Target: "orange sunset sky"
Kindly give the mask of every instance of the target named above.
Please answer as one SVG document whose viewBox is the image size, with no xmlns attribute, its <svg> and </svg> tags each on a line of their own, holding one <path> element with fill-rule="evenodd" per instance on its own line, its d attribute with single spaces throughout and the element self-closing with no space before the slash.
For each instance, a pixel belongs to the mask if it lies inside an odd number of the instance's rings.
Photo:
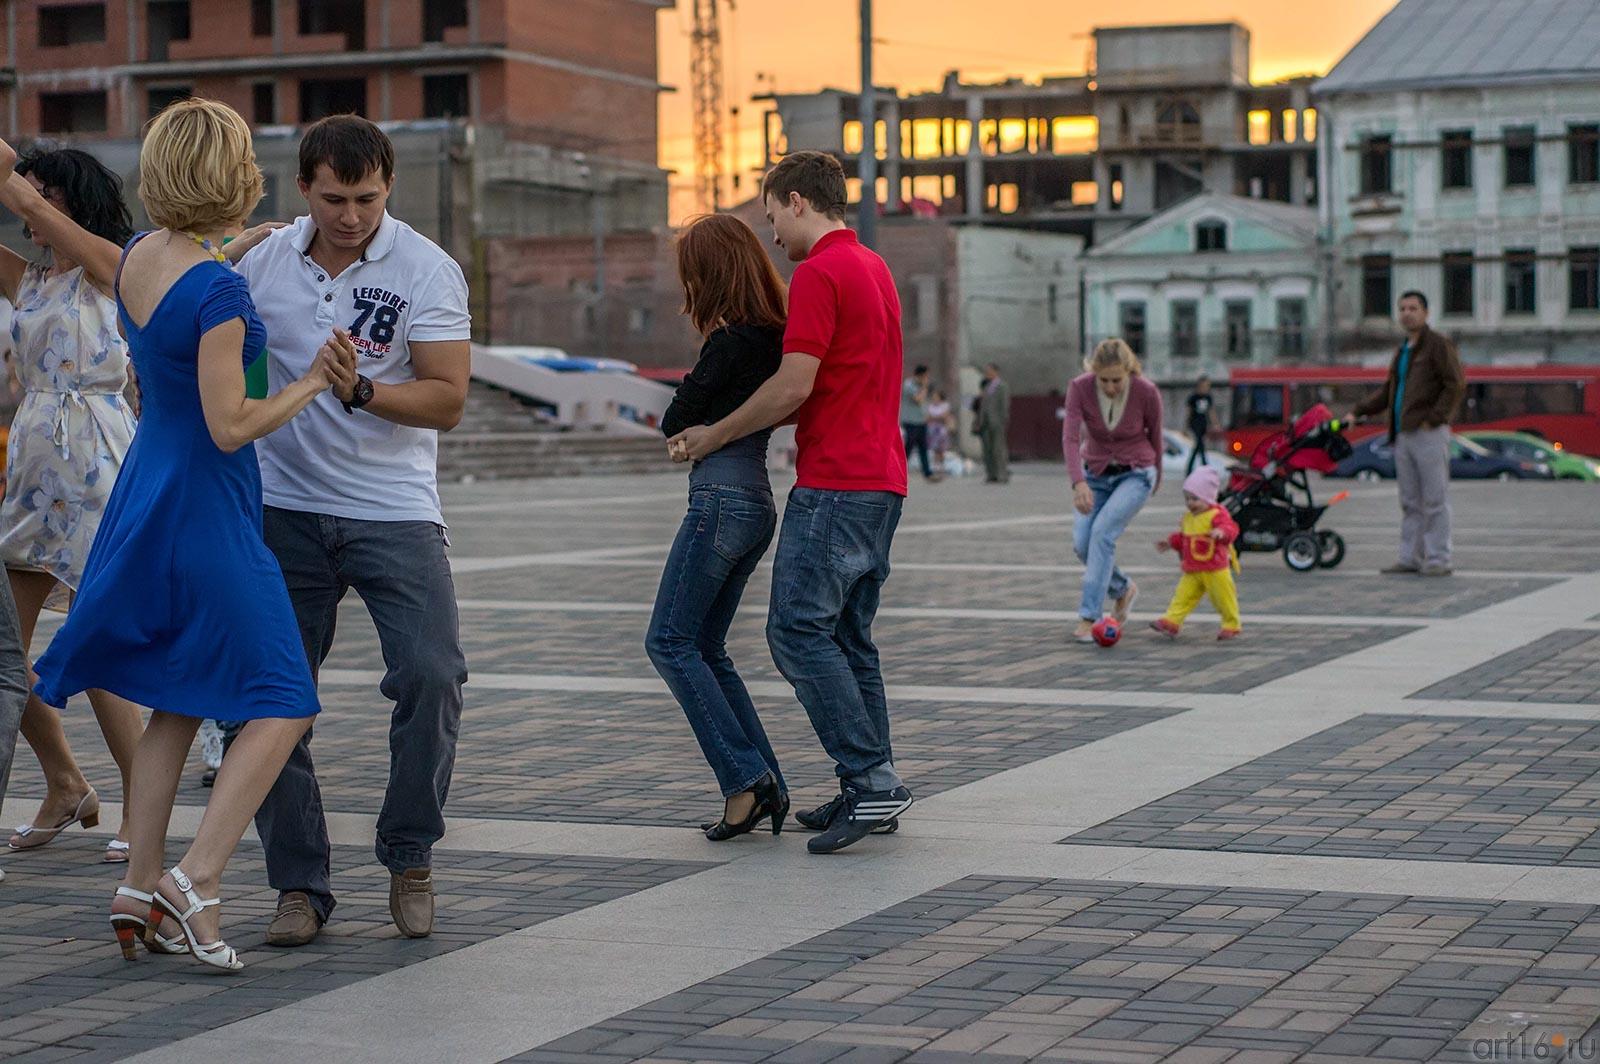
<svg viewBox="0 0 1600 1064">
<path fill-rule="evenodd" d="M 1095 26 L 1238 20 L 1250 30 L 1253 80 L 1268 81 L 1299 73 L 1323 73 L 1393 5 L 1394 0 L 1121 0 L 1109 4 L 1080 0 L 876 0 L 874 25 L 876 83 L 905 91 L 936 88 L 946 70 L 959 69 L 966 81 L 1083 73 L 1088 57 L 1091 31 Z M 858 0 L 805 0 L 801 3 L 772 0 L 722 0 L 722 20 L 726 101 L 741 106 L 740 159 L 745 168 L 760 165 L 760 108 L 749 100 L 757 92 L 808 92 L 825 87 L 856 88 L 860 82 L 856 48 Z M 673 171 L 673 221 L 692 211 L 693 158 L 689 60 L 691 3 L 679 0 L 676 8 L 659 15 L 659 78 L 679 91 L 663 95 L 660 106 L 660 163 Z"/>
</svg>

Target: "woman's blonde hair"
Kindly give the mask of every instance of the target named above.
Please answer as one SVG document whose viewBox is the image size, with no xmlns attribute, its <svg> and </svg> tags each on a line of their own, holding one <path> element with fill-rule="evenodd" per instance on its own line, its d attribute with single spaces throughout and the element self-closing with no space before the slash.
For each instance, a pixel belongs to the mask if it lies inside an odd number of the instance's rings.
<svg viewBox="0 0 1600 1064">
<path fill-rule="evenodd" d="M 1084 368 L 1092 374 L 1116 366 L 1121 366 L 1131 376 L 1139 376 L 1142 371 L 1141 362 L 1128 344 L 1120 338 L 1113 337 L 1099 343 L 1084 361 Z"/>
<path fill-rule="evenodd" d="M 214 231 L 244 222 L 259 202 L 263 193 L 263 179 L 255 157 L 249 127 L 238 113 L 220 102 L 194 97 L 170 104 L 148 123 L 140 155 L 138 195 L 154 224 L 175 231 Z"/>
</svg>

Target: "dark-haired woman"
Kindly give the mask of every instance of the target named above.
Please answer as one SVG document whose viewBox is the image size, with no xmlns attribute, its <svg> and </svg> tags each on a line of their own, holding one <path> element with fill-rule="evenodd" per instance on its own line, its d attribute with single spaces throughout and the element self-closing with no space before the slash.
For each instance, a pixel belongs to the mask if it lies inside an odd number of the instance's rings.
<svg viewBox="0 0 1600 1064">
<path fill-rule="evenodd" d="M 683 708 L 725 800 L 722 819 L 705 827 L 707 838 L 719 842 L 749 832 L 766 819 L 778 835 L 789 809 L 786 785 L 752 700 L 725 648 L 725 638 L 748 580 L 773 539 L 777 514 L 767 472 L 768 429 L 733 442 L 695 463 L 690 476 L 689 506 L 664 569 L 646 639 L 647 654 Z M 779 369 L 787 291 L 753 229 L 729 215 L 712 215 L 693 221 L 678 239 L 678 273 L 685 292 L 684 312 L 705 339 L 700 356 L 663 417 L 662 430 L 670 438 L 689 426 L 716 422 L 736 409 Z"/>
<path fill-rule="evenodd" d="M 110 291 L 122 246 L 133 234 L 119 179 L 91 156 L 74 148 L 34 153 L 0 171 L 0 203 L 21 218 L 33 243 L 46 252 L 45 262 L 33 263 L 0 247 L 0 292 L 14 304 L 12 365 L 24 390 L 9 436 L 6 490 L 0 506 L 0 553 L 16 603 L 24 647 L 29 645 L 40 611 L 58 588 L 75 593 L 102 513 L 135 431 L 134 413 L 124 397 L 129 363 Z M 99 800 L 72 755 L 57 712 L 30 695 L 20 730 L 38 757 L 46 777 L 47 793 L 32 823 L 17 828 L 9 843 L 12 850 L 37 849 L 74 824 L 92 827 L 99 821 Z M 123 776 L 124 792 L 143 721 L 137 706 L 102 690 L 88 693 L 109 748 Z M 107 862 L 128 859 L 124 831 L 106 849 Z M 0 140 L 0 155 L 8 164 L 15 152 Z"/>
</svg>

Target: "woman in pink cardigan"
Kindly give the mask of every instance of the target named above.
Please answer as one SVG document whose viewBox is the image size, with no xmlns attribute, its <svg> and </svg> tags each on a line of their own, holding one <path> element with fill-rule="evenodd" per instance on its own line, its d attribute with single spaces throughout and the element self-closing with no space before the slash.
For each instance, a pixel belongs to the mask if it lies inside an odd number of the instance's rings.
<svg viewBox="0 0 1600 1064">
<path fill-rule="evenodd" d="M 1107 596 L 1114 600 L 1113 616 L 1124 625 L 1139 589 L 1115 564 L 1116 541 L 1159 484 L 1163 406 L 1159 389 L 1141 374 L 1140 362 L 1124 340 L 1113 338 L 1100 343 L 1085 361 L 1086 372 L 1070 382 L 1065 402 L 1064 455 L 1078 517 L 1074 524 L 1074 550 L 1086 567 L 1074 640 L 1085 643 L 1093 642 L 1091 628 L 1101 618 Z"/>
</svg>

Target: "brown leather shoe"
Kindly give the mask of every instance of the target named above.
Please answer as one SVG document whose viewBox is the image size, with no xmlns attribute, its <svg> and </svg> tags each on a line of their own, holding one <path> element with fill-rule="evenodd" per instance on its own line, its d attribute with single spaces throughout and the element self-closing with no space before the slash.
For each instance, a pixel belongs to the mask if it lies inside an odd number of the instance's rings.
<svg viewBox="0 0 1600 1064">
<path fill-rule="evenodd" d="M 427 868 L 410 869 L 399 875 L 391 874 L 390 901 L 390 912 L 396 926 L 405 936 L 413 938 L 426 937 L 432 933 L 434 917 L 434 896 L 431 869 Z"/>
<path fill-rule="evenodd" d="M 317 938 L 321 925 L 306 892 L 286 892 L 280 899 L 276 913 L 266 932 L 267 945 L 282 947 L 296 947 L 308 944 Z"/>
</svg>

